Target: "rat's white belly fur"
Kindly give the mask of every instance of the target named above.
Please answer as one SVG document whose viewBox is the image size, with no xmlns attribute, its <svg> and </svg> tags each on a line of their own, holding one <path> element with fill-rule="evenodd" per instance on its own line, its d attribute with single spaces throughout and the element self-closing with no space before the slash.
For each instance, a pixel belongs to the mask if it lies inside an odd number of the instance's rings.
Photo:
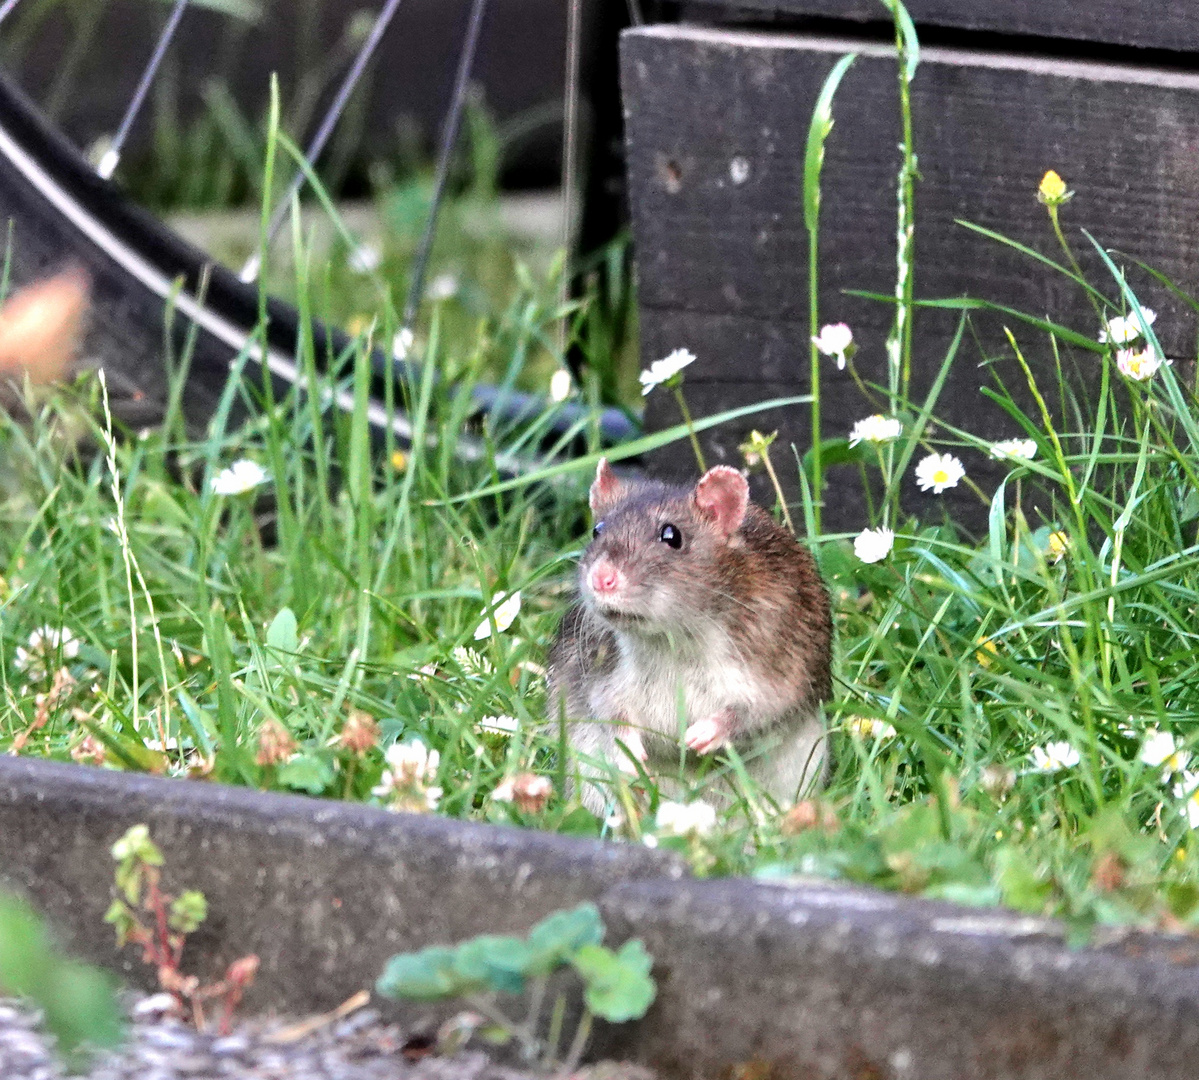
<svg viewBox="0 0 1199 1080">
<path fill-rule="evenodd" d="M 804 711 L 741 658 L 726 635 L 716 633 L 701 641 L 693 640 L 681 647 L 661 639 L 648 640 L 617 633 L 619 657 L 613 670 L 591 686 L 586 698 L 591 720 L 575 724 L 572 737 L 576 748 L 629 772 L 627 755 L 616 746 L 619 738 L 633 753 L 643 742 L 661 791 L 669 798 L 687 797 L 691 782 L 677 775 L 681 735 L 690 725 L 713 718 L 730 707 L 737 713 L 742 729 L 734 738 L 750 776 L 780 806 L 788 806 L 804 791 L 821 783 L 825 767 L 824 734 L 819 707 Z M 584 783 L 582 801 L 597 813 L 603 812 L 607 798 L 603 785 Z M 592 772 L 582 768 L 584 779 Z"/>
<path fill-rule="evenodd" d="M 701 647 L 677 648 L 666 642 L 650 642 L 618 634 L 619 660 L 609 678 L 592 690 L 590 703 L 594 717 L 625 723 L 642 731 L 676 739 L 684 728 L 731 708 L 750 721 L 751 728 L 771 723 L 779 714 L 781 704 L 764 679 L 757 678 L 751 668 L 736 654 L 727 639 L 708 639 Z"/>
</svg>

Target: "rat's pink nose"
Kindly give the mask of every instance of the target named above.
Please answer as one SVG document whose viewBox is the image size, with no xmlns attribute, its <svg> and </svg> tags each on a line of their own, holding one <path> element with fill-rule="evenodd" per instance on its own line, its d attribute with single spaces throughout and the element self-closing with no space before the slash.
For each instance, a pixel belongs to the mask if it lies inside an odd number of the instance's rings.
<svg viewBox="0 0 1199 1080">
<path fill-rule="evenodd" d="M 596 595 L 606 595 L 615 592 L 620 586 L 622 581 L 620 572 L 609 563 L 599 562 L 592 566 L 588 575 L 588 585 Z"/>
</svg>

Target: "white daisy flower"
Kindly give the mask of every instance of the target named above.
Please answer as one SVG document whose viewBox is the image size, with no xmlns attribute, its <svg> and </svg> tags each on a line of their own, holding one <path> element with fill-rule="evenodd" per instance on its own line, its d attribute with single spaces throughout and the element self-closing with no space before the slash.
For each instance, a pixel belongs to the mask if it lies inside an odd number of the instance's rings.
<svg viewBox="0 0 1199 1080">
<path fill-rule="evenodd" d="M 493 614 L 491 619 L 486 614 L 474 632 L 474 640 L 482 640 L 492 636 L 492 617 L 494 621 L 496 633 L 503 633 L 511 626 L 521 608 L 521 595 L 518 590 L 510 595 L 502 591 L 494 593 L 493 602 Z"/>
<path fill-rule="evenodd" d="M 893 548 L 894 540 L 894 534 L 892 530 L 885 528 L 863 530 L 854 540 L 854 550 L 857 557 L 864 563 L 876 563 L 887 557 Z"/>
<path fill-rule="evenodd" d="M 844 323 L 826 325 L 822 328 L 820 334 L 812 338 L 812 342 L 821 354 L 835 359 L 838 369 L 843 371 L 846 366 L 848 352 L 853 344 L 853 336 L 850 327 Z"/>
<path fill-rule="evenodd" d="M 1105 329 L 1100 332 L 1098 340 L 1102 343 L 1127 344 L 1142 336 L 1142 328 L 1141 321 L 1134 312 L 1126 316 L 1117 316 L 1107 320 Z M 1142 306 L 1139 311 L 1146 325 L 1152 325 L 1156 319 L 1156 313 L 1147 307 Z"/>
<path fill-rule="evenodd" d="M 990 456 L 997 460 L 1032 460 L 1037 454 L 1037 445 L 1034 439 L 1020 439 L 1016 438 L 1001 441 L 992 445 L 990 449 Z"/>
<path fill-rule="evenodd" d="M 1163 781 L 1168 779 L 1170 775 L 1186 771 L 1190 763 L 1190 755 L 1186 753 L 1181 742 L 1170 733 L 1162 732 L 1153 727 L 1146 734 L 1138 756 L 1140 761 L 1152 767 L 1161 767 Z"/>
<path fill-rule="evenodd" d="M 497 716 L 485 716 L 480 720 L 478 725 L 481 730 L 493 734 L 499 734 L 506 737 L 516 734 L 519 729 L 519 722 L 515 717 L 507 715 L 499 715 Z"/>
<path fill-rule="evenodd" d="M 211 482 L 212 491 L 219 495 L 233 495 L 245 493 L 268 481 L 270 475 L 256 462 L 246 459 L 241 459 L 219 473 Z"/>
<path fill-rule="evenodd" d="M 1031 751 L 1031 755 L 1035 768 L 1039 771 L 1052 773 L 1076 766 L 1081 761 L 1079 752 L 1066 741 L 1050 742 L 1044 746 L 1034 747 Z"/>
<path fill-rule="evenodd" d="M 700 800 L 685 804 L 680 802 L 662 801 L 659 806 L 655 821 L 655 827 L 658 834 L 669 836 L 689 836 L 702 837 L 712 832 L 716 824 L 716 809 L 711 805 Z"/>
<path fill-rule="evenodd" d="M 879 444 L 897 439 L 901 434 L 903 429 L 902 424 L 898 419 L 886 417 L 880 414 L 877 414 L 855 422 L 848 437 L 848 444 L 852 447 L 863 441 Z"/>
<path fill-rule="evenodd" d="M 1154 376 L 1162 365 L 1169 362 L 1153 351 L 1149 346 L 1138 352 L 1130 349 L 1119 349 L 1116 354 L 1116 363 L 1119 371 L 1127 377 L 1135 381 L 1146 381 Z"/>
<path fill-rule="evenodd" d="M 696 360 L 696 356 L 684 347 L 673 351 L 666 357 L 652 363 L 649 369 L 641 371 L 639 378 L 644 396 L 656 387 L 667 383 L 676 376 L 686 367 Z"/>
<path fill-rule="evenodd" d="M 933 453 L 922 459 L 916 467 L 916 479 L 921 491 L 932 490 L 934 494 L 940 494 L 945 490 L 956 486 L 965 475 L 965 470 L 961 462 L 957 457 L 947 453 L 943 454 Z"/>
<path fill-rule="evenodd" d="M 895 737 L 897 733 L 896 729 L 891 723 L 875 718 L 852 716 L 845 721 L 845 728 L 852 734 L 862 738 L 871 737 L 881 742 L 886 742 Z"/>
</svg>

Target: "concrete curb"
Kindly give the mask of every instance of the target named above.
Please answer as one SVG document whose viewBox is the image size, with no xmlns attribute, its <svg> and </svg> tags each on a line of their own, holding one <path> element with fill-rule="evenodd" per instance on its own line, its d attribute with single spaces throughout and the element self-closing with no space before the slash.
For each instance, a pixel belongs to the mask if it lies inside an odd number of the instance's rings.
<svg viewBox="0 0 1199 1080">
<path fill-rule="evenodd" d="M 613 942 L 639 935 L 654 957 L 660 998 L 644 1021 L 598 1032 L 596 1050 L 654 1065 L 669 1077 L 823 1078 L 860 1080 L 1194 1078 L 1199 1060 L 1199 942 L 1135 935 L 1108 949 L 1069 950 L 1055 924 L 1002 912 L 913 900 L 867 889 L 690 879 L 678 859 L 660 852 L 427 817 L 394 815 L 367 807 L 22 759 L 0 758 L 0 887 L 20 888 L 35 900 L 74 950 L 137 981 L 144 977 L 137 960 L 117 953 L 102 915 L 110 899 L 110 845 L 130 823 L 148 822 L 179 885 L 204 889 L 213 914 L 189 946 L 188 964 L 211 973 L 241 953 L 256 951 L 264 961 L 253 999 L 287 1010 L 327 1009 L 372 982 L 390 953 L 489 932 L 522 931 L 549 912 L 590 898 L 601 905 Z"/>
</svg>

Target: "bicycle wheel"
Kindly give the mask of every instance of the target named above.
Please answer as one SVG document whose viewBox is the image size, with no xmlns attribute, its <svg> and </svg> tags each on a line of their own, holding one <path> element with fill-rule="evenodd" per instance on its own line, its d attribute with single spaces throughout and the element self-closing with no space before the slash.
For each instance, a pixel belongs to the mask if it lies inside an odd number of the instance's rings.
<svg viewBox="0 0 1199 1080">
<path fill-rule="evenodd" d="M 71 261 L 82 267 L 92 280 L 92 308 L 83 352 L 86 364 L 105 368 L 115 415 L 136 428 L 159 421 L 166 403 L 168 378 L 164 356 L 191 335 L 189 369 L 182 405 L 187 420 L 199 425 L 210 416 L 226 384 L 231 363 L 243 353 L 248 359 L 247 374 L 267 368 L 278 396 L 303 382 L 295 360 L 301 327 L 295 309 L 277 299 L 267 298 L 265 333 L 260 330 L 259 290 L 179 237 L 154 216 L 129 201 L 114 184 L 102 178 L 6 76 L 0 72 L 0 218 L 9 220 L 12 281 L 18 284 L 44 277 Z M 478 408 L 515 420 L 542 411 L 544 401 L 482 385 L 474 389 Z M 340 331 L 317 323 L 312 327 L 318 362 L 345 349 L 350 340 Z M 370 403 L 370 421 L 379 430 L 390 425 L 401 445 L 410 437 L 410 426 L 402 414 L 389 417 L 379 402 Z M 614 442 L 633 434 L 634 426 L 621 410 L 606 410 L 601 419 L 602 437 Z M 577 422 L 583 410 L 571 405 L 561 407 L 552 429 L 561 432 Z M 396 361 L 380 352 L 373 357 L 378 372 Z M 334 401 L 347 410 L 353 401 L 347 393 Z"/>
</svg>

